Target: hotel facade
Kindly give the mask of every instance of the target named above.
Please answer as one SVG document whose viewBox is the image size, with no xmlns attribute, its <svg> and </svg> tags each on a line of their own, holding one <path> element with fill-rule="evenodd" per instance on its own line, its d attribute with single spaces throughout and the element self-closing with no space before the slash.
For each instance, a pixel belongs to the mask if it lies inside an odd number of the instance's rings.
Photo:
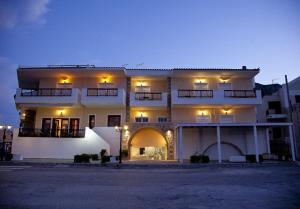
<svg viewBox="0 0 300 209">
<path fill-rule="evenodd" d="M 103 149 L 107 150 L 109 155 L 118 156 L 121 138 L 123 152 L 128 152 L 128 160 L 176 160 L 183 162 L 189 159 L 191 155 L 198 154 L 208 155 L 210 159 L 220 162 L 229 160 L 233 157 L 255 154 L 257 162 L 259 154 L 270 154 L 269 128 L 275 126 L 286 127 L 290 146 L 291 159 L 295 161 L 295 151 L 292 124 L 287 122 L 277 123 L 257 122 L 257 109 L 262 103 L 261 92 L 254 89 L 255 82 L 254 78 L 259 73 L 260 69 L 248 69 L 244 66 L 240 69 L 217 69 L 185 68 L 163 69 L 127 69 L 123 67 L 97 67 L 90 65 L 53 65 L 44 67 L 19 67 L 17 71 L 19 86 L 16 92 L 15 99 L 16 107 L 20 114 L 20 128 L 14 130 L 14 136 L 12 150 L 13 154 L 21 154 L 25 158 L 48 158 L 71 159 L 77 154 L 86 153 L 98 153 Z M 123 131 L 116 131 L 115 126 L 123 127 Z"/>
</svg>

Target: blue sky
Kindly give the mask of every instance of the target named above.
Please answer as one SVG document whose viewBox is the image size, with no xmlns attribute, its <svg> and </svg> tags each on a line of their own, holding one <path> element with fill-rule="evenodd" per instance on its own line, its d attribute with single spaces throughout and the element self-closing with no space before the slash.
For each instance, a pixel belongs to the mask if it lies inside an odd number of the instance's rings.
<svg viewBox="0 0 300 209">
<path fill-rule="evenodd" d="M 199 67 L 219 67 L 238 68 L 245 64 L 248 68 L 261 67 L 261 73 L 257 77 L 255 81 L 266 84 L 271 83 L 273 79 L 280 84 L 284 81 L 284 73 L 292 80 L 299 75 L 300 63 L 300 1 L 296 0 L 196 0 L 185 1 L 167 0 L 113 0 L 109 1 L 93 0 L 0 0 L 0 86 L 1 90 L 0 101 L 0 123 L 9 123 L 18 125 L 13 96 L 17 87 L 16 69 L 18 65 L 77 64 L 93 64 L 99 66 L 119 66 L 126 64 L 133 69 L 138 63 L 145 63 L 141 66 L 146 68 Z"/>
</svg>

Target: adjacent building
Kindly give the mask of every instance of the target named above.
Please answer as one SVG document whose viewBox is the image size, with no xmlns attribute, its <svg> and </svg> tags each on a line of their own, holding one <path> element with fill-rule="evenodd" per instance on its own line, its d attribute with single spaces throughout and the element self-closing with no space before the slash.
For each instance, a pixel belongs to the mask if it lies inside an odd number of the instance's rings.
<svg viewBox="0 0 300 209">
<path fill-rule="evenodd" d="M 297 158 L 299 158 L 300 148 L 300 77 L 288 82 L 288 90 L 286 84 L 281 86 L 277 84 L 269 85 L 265 85 L 266 88 L 267 86 L 269 91 L 265 90 L 266 94 L 263 98 L 263 102 L 261 106 L 259 106 L 258 111 L 257 117 L 259 122 L 279 123 L 286 122 L 293 122 L 293 133 L 295 140 L 296 150 L 295 148 Z M 273 127 L 269 129 L 270 134 L 271 150 L 273 154 L 277 155 L 281 153 L 283 154 L 289 151 L 289 138 L 287 133 L 289 131 L 287 127 Z"/>
<path fill-rule="evenodd" d="M 257 115 L 257 109 L 262 103 L 261 91 L 254 89 L 255 85 L 254 79 L 261 69 L 248 69 L 244 66 L 240 69 L 175 68 L 171 69 L 127 69 L 123 67 L 97 67 L 89 65 L 54 65 L 44 67 L 19 67 L 17 71 L 19 84 L 15 97 L 16 106 L 20 114 L 20 128 L 15 130 L 13 144 L 13 153 L 22 155 L 26 158 L 61 158 L 72 159 L 75 154 L 86 153 L 99 153 L 101 149 L 106 149 L 110 155 L 119 155 L 119 143 L 122 138 L 122 152 L 128 152 L 129 160 L 178 160 L 182 162 L 189 159 L 191 155 L 198 154 L 209 155 L 211 160 L 227 160 L 233 156 L 240 156 L 248 154 L 255 154 L 258 162 L 258 154 L 270 154 L 269 134 L 268 127 L 286 127 L 292 159 L 295 159 L 292 129 L 292 124 L 286 121 L 280 123 L 258 122 Z M 124 127 L 122 132 L 116 132 L 115 126 Z"/>
</svg>

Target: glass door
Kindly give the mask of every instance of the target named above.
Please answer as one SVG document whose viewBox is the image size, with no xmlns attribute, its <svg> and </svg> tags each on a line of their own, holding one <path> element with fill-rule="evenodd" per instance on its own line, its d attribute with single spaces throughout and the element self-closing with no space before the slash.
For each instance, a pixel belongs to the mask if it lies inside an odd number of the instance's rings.
<svg viewBox="0 0 300 209">
<path fill-rule="evenodd" d="M 79 132 L 79 119 L 77 118 L 74 118 L 70 119 L 70 132 L 71 136 L 78 136 Z"/>
</svg>

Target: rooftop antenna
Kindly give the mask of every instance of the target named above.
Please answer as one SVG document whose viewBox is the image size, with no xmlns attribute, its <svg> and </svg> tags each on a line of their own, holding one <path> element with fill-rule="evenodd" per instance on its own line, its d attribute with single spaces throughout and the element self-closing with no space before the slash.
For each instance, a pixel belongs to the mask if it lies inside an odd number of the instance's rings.
<svg viewBox="0 0 300 209">
<path fill-rule="evenodd" d="M 145 64 L 143 63 L 138 64 L 136 66 L 137 68 Z"/>
</svg>

